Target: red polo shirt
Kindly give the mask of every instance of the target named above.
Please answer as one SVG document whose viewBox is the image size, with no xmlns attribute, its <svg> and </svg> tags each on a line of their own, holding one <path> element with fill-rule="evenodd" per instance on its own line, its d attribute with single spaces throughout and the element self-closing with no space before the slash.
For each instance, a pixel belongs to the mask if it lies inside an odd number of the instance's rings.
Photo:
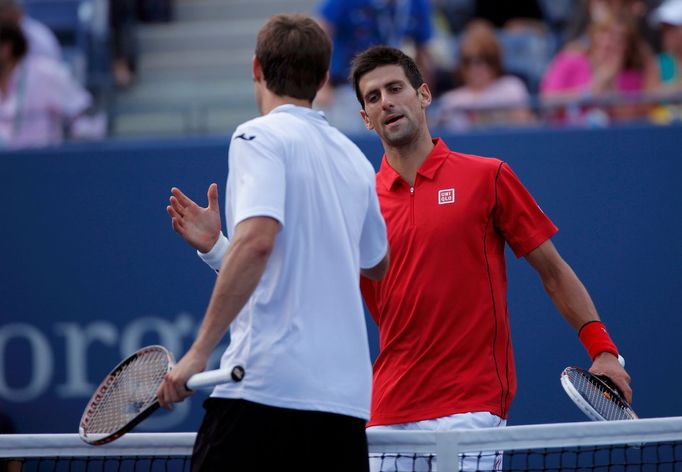
<svg viewBox="0 0 682 472">
<path fill-rule="evenodd" d="M 507 309 L 504 247 L 506 241 L 518 257 L 524 256 L 555 234 L 557 229 L 540 208 L 506 163 L 499 160 L 451 152 L 440 139 L 419 170 L 413 188 L 388 164 L 385 155 L 377 177 L 377 192 L 387 226 L 391 257 L 389 273 L 379 282 L 362 279 L 363 294 L 368 307 L 379 328 L 380 353 L 375 363 L 370 425 L 412 422 L 467 412 L 486 411 L 505 418 L 516 389 L 516 381 Z"/>
</svg>

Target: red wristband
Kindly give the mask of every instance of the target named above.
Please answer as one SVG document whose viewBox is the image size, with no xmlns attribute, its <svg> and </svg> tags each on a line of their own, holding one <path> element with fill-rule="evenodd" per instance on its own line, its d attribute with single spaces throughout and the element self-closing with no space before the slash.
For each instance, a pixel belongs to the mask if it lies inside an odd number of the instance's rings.
<svg viewBox="0 0 682 472">
<path fill-rule="evenodd" d="M 594 360 L 596 356 L 603 352 L 608 352 L 617 357 L 619 354 L 617 349 L 610 337 L 603 323 L 595 320 L 585 323 L 580 329 L 578 334 L 580 340 L 589 354 L 591 359 Z"/>
</svg>

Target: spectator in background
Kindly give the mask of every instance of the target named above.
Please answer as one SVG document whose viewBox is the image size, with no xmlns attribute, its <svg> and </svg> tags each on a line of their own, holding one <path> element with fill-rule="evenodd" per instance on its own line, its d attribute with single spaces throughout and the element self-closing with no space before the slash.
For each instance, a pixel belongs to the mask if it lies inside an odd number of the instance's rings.
<svg viewBox="0 0 682 472">
<path fill-rule="evenodd" d="M 659 124 L 666 124 L 676 121 L 682 121 L 682 0 L 667 0 L 653 11 L 650 17 L 651 24 L 659 28 L 661 36 L 661 50 L 656 59 L 656 69 L 658 76 L 658 82 L 655 95 L 660 101 L 652 107 L 650 118 L 652 122 Z"/>
<path fill-rule="evenodd" d="M 61 47 L 54 33 L 44 24 L 26 14 L 17 0 L 0 0 L 0 21 L 13 21 L 20 25 L 28 44 L 28 49 L 27 53 L 32 56 L 41 56 L 48 57 L 56 61 L 62 61 Z"/>
<path fill-rule="evenodd" d="M 134 79 L 137 62 L 137 41 L 136 37 L 137 7 L 136 0 L 110 0 L 109 7 L 109 16 L 111 32 L 112 54 L 112 71 L 116 85 L 123 88 L 130 86 Z"/>
<path fill-rule="evenodd" d="M 556 36 L 549 26 L 555 20 L 542 7 L 539 0 L 519 0 L 512 2 L 501 2 L 497 0 L 436 0 L 441 14 L 446 18 L 456 43 L 469 22 L 475 19 L 486 20 L 491 23 L 496 32 L 498 42 L 503 52 L 505 70 L 523 80 L 529 92 L 533 94 L 537 93 L 543 72 L 556 51 Z M 468 13 L 470 18 L 463 26 L 462 23 Z M 436 96 L 440 95 L 440 90 L 436 90 Z M 557 2 L 561 0 L 551 0 Z"/>
<path fill-rule="evenodd" d="M 451 130 L 460 130 L 479 125 L 529 123 L 533 118 L 528 108 L 529 94 L 524 82 L 516 76 L 506 75 L 503 69 L 502 49 L 497 39 L 495 30 L 492 24 L 485 20 L 475 20 L 467 26 L 459 42 L 459 64 L 456 71 L 456 78 L 462 85 L 442 95 L 438 100 L 435 107 L 437 111 L 433 117 L 433 126 Z"/>
<path fill-rule="evenodd" d="M 414 52 L 413 56 L 428 80 L 431 69 L 431 59 L 428 47 L 432 36 L 432 10 L 430 0 L 322 0 L 318 10 L 318 21 L 332 40 L 333 48 L 330 69 L 330 80 L 317 96 L 315 106 L 324 111 L 332 124 L 346 131 L 365 131 L 361 121 L 357 119 L 358 113 L 354 94 L 348 80 L 351 62 L 354 56 L 372 45 L 383 44 L 401 48 L 412 42 Z"/>
<path fill-rule="evenodd" d="M 682 92 L 682 0 L 666 0 L 662 5 L 653 12 L 651 18 L 653 22 L 659 26 L 661 31 L 662 50 L 657 57 L 657 68 L 660 85 L 659 90 L 665 93 L 678 93 Z"/>
<path fill-rule="evenodd" d="M 649 47 L 653 49 L 657 42 L 656 33 L 645 20 L 647 13 L 652 5 L 660 3 L 660 0 L 576 0 L 572 15 L 568 19 L 562 35 L 565 45 L 570 47 L 576 44 L 586 46 L 589 40 L 588 30 L 591 23 L 601 21 L 612 15 L 626 18 L 635 23 L 642 37 L 642 41 Z"/>
<path fill-rule="evenodd" d="M 0 22 L 0 148 L 18 148 L 43 146 L 61 143 L 65 135 L 65 127 L 76 129 L 88 129 L 88 134 L 100 137 L 104 132 L 104 124 L 101 117 L 88 117 L 84 115 L 93 102 L 90 94 L 76 81 L 63 64 L 46 57 L 27 57 L 27 41 L 20 27 L 13 21 Z"/>
<path fill-rule="evenodd" d="M 633 20 L 610 11 L 593 19 L 588 29 L 588 41 L 586 45 L 575 44 L 565 48 L 552 61 L 541 83 L 541 96 L 549 104 L 565 104 L 580 99 L 597 101 L 641 94 L 655 87 L 656 80 L 654 66 L 650 52 L 646 47 Z M 622 104 L 601 108 L 593 106 L 583 109 L 573 117 L 568 117 L 572 121 L 596 120 L 592 124 L 604 124 L 609 122 L 611 118 L 634 118 L 644 113 L 641 107 Z M 562 120 L 567 117 L 560 114 Z"/>
</svg>

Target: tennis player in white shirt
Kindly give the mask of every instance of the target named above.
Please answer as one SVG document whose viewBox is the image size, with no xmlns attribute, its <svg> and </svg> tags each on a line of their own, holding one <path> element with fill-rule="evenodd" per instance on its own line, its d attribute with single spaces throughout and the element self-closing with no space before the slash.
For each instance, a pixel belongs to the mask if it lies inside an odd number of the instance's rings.
<svg viewBox="0 0 682 472">
<path fill-rule="evenodd" d="M 175 188 L 169 209 L 175 230 L 206 257 L 219 272 L 211 300 L 194 343 L 159 388 L 158 399 L 164 408 L 191 395 L 184 383 L 193 374 L 203 370 L 212 351 L 230 328 L 231 342 L 220 360 L 222 368 L 244 367 L 243 380 L 216 387 L 205 404 L 206 412 L 194 447 L 192 470 L 263 470 L 272 467 L 301 471 L 316 470 L 363 471 L 369 470 L 365 426 L 369 413 L 372 374 L 365 320 L 359 286 L 359 273 L 374 279 L 382 277 L 389 266 L 386 230 L 376 197 L 374 169 L 358 147 L 311 108 L 314 97 L 327 78 L 332 43 L 313 19 L 298 15 L 279 15 L 272 17 L 258 33 L 253 69 L 256 100 L 262 116 L 238 126 L 230 143 L 225 217 L 229 240 L 221 235 L 216 186 L 208 190 L 214 203 L 202 210 Z M 210 241 L 184 229 L 183 218 L 187 212 L 212 210 L 218 225 Z"/>
</svg>

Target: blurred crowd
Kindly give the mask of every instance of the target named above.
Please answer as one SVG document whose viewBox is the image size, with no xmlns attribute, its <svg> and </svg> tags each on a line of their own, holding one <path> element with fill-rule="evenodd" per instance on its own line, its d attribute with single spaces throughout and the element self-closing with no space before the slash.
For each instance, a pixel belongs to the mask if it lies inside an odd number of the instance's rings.
<svg viewBox="0 0 682 472">
<path fill-rule="evenodd" d="M 625 120 L 636 120 L 660 123 L 679 121 L 682 88 L 682 0 L 321 0 L 317 12 L 319 20 L 333 39 L 334 47 L 330 84 L 315 104 L 327 113 L 331 121 L 343 129 L 353 131 L 362 129 L 354 96 L 346 79 L 348 65 L 354 54 L 372 44 L 385 43 L 400 47 L 413 56 L 423 70 L 435 98 L 429 112 L 433 127 L 454 131 L 495 126 L 524 126 L 540 123 L 604 126 Z"/>
<path fill-rule="evenodd" d="M 171 0 L 0 0 L 0 149 L 13 149 L 57 145 L 68 139 L 100 139 L 108 134 L 106 106 L 113 89 L 129 87 L 134 82 L 137 57 L 136 25 L 140 22 L 170 21 L 172 16 Z"/>
<path fill-rule="evenodd" d="M 402 48 L 416 59 L 436 99 L 428 111 L 432 126 L 451 132 L 486 127 L 557 125 L 606 126 L 626 119 L 662 123 L 681 122 L 682 84 L 682 0 L 318 0 L 315 15 L 334 42 L 329 84 L 319 93 L 314 106 L 325 111 L 331 122 L 346 132 L 364 132 L 355 95 L 347 79 L 353 55 L 375 44 L 386 44 Z M 136 32 L 139 23 L 170 22 L 173 18 L 172 0 L 0 0 L 0 150 L 58 144 L 67 139 L 98 139 L 108 135 L 108 99 L 135 83 L 138 59 Z M 79 9 L 73 14 L 75 31 L 60 31 L 55 25 L 62 25 L 68 8 Z M 44 7 L 61 8 L 53 25 Z"/>
</svg>

